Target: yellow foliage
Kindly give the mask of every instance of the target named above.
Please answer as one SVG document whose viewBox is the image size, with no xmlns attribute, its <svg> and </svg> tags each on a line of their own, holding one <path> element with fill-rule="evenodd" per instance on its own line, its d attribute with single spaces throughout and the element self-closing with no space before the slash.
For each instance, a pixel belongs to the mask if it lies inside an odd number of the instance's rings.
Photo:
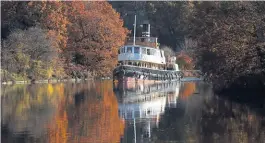
<svg viewBox="0 0 265 143">
<path fill-rule="evenodd" d="M 63 83 L 59 83 L 61 84 L 56 84 L 55 86 L 55 90 L 57 94 L 58 96 L 59 94 L 59 97 L 63 98 L 61 97 L 65 96 L 64 93 L 64 88 L 65 88 Z"/>
<path fill-rule="evenodd" d="M 50 96 L 52 95 L 54 90 L 52 84 L 48 84 L 47 89 L 47 95 Z"/>
<path fill-rule="evenodd" d="M 47 74 L 48 78 L 51 78 L 53 73 L 53 71 L 52 67 L 49 67 L 47 71 Z"/>
</svg>

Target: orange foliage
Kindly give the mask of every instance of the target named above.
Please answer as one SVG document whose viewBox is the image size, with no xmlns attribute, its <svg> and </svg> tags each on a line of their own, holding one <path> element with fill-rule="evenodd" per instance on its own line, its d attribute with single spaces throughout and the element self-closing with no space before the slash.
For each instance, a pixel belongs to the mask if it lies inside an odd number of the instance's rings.
<svg viewBox="0 0 265 143">
<path fill-rule="evenodd" d="M 59 84 L 55 85 L 54 90 L 52 84 L 48 84 L 51 86 L 48 86 L 48 91 L 51 90 L 55 92 L 58 96 L 59 102 L 55 103 L 56 104 L 58 104 L 58 109 L 55 116 L 51 122 L 48 126 L 48 135 L 49 143 L 66 143 L 68 139 L 68 133 L 67 135 L 68 125 L 68 120 L 67 113 L 65 109 L 65 99 L 64 90 L 64 86 L 63 84 Z"/>
<path fill-rule="evenodd" d="M 48 2 L 48 4 L 46 6 L 47 16 L 43 18 L 43 24 L 51 31 L 48 33 L 53 34 L 48 36 L 54 36 L 58 42 L 58 47 L 60 47 L 62 49 L 66 48 L 67 36 L 67 26 L 69 22 L 66 14 L 66 7 L 64 3 L 62 2 L 52 1 L 54 2 Z M 52 31 L 54 31 L 57 33 L 52 33 Z"/>
<path fill-rule="evenodd" d="M 47 36 L 54 40 L 52 44 L 56 47 L 58 52 L 63 52 L 61 56 L 65 56 L 68 63 L 71 63 L 74 56 L 75 65 L 81 65 L 91 72 L 95 73 L 99 76 L 106 75 L 110 75 L 117 62 L 117 54 L 118 48 L 124 44 L 128 31 L 127 29 L 123 27 L 123 22 L 119 15 L 107 1 L 93 2 L 95 1 L 73 1 L 69 2 L 55 1 L 43 1 L 39 2 L 28 2 L 29 11 L 31 11 L 40 17 L 38 21 L 44 29 L 48 29 Z"/>
<path fill-rule="evenodd" d="M 179 66 L 180 69 L 185 70 L 189 70 L 193 69 L 194 66 L 193 65 L 192 58 L 188 55 L 182 51 L 181 51 L 179 55 L 177 57 L 176 62 Z"/>
<path fill-rule="evenodd" d="M 119 47 L 124 44 L 125 39 L 128 32 L 128 30 L 123 27 L 123 22 L 120 18 L 120 15 L 112 7 L 108 2 L 104 1 L 98 2 L 91 2 L 73 2 L 69 3 L 69 7 L 71 7 L 71 10 L 69 10 L 69 18 L 71 22 L 71 26 L 69 26 L 69 33 L 71 37 L 69 35 L 69 43 L 68 47 L 71 52 L 82 54 L 82 59 L 76 62 L 87 67 L 90 71 L 95 72 L 99 75 L 110 74 L 116 63 L 117 53 Z"/>
<path fill-rule="evenodd" d="M 185 62 L 190 64 L 191 62 L 192 64 L 192 58 L 183 52 L 181 52 L 177 57 L 177 61 L 179 59 L 183 59 Z"/>
<path fill-rule="evenodd" d="M 184 86 L 185 87 L 181 88 L 180 95 L 181 98 L 186 99 L 194 93 L 196 89 L 196 87 L 195 83 L 191 82 L 186 82 L 185 84 L 184 82 Z"/>
<path fill-rule="evenodd" d="M 58 1 L 44 1 L 38 2 L 40 1 L 36 2 L 29 2 L 28 5 L 32 10 L 37 11 L 39 12 L 41 16 L 40 21 L 41 26 L 46 29 L 48 29 L 48 33 L 47 35 L 48 37 L 52 37 L 54 39 L 53 44 L 56 48 L 57 47 L 62 50 L 63 49 L 66 47 L 67 39 L 67 26 L 69 23 L 67 15 L 67 8 L 64 2 Z"/>
<path fill-rule="evenodd" d="M 80 143 L 112 143 L 119 142 L 121 137 L 124 133 L 124 121 L 119 117 L 118 110 L 118 103 L 115 95 L 112 90 L 111 81 L 106 81 L 102 82 L 96 82 L 95 85 L 87 84 L 73 85 L 71 90 L 63 84 L 59 84 L 53 85 L 51 84 L 47 87 L 47 91 L 52 94 L 54 94 L 48 97 L 55 97 L 57 102 L 53 103 L 53 104 L 57 105 L 55 115 L 48 125 L 48 142 L 53 143 L 63 143 L 67 142 Z M 76 102 L 69 102 L 69 97 L 64 93 L 70 93 L 71 97 L 75 98 L 78 93 L 86 97 L 76 105 Z M 89 86 L 96 86 L 91 89 L 89 89 Z M 70 109 L 70 112 L 67 111 Z"/>
<path fill-rule="evenodd" d="M 75 122 L 73 124 L 73 129 L 71 129 L 71 142 L 86 143 L 112 143 L 119 142 L 121 137 L 124 132 L 124 121 L 119 118 L 118 111 L 118 105 L 116 97 L 112 90 L 111 84 L 107 83 L 110 81 L 102 82 L 96 82 L 96 95 L 90 95 L 86 94 L 88 99 L 84 103 L 79 106 L 75 112 L 78 115 L 73 115 L 79 118 L 70 119 Z M 82 135 L 79 134 L 82 133 Z"/>
<path fill-rule="evenodd" d="M 68 34 L 67 27 L 70 24 L 68 19 L 67 10 L 68 8 L 65 2 L 57 1 L 32 1 L 28 3 L 29 11 L 37 13 L 36 15 L 39 15 L 40 19 L 39 17 L 38 21 L 40 24 L 41 28 L 47 30 L 47 34 L 46 34 L 49 39 L 52 39 L 51 43 L 55 49 L 52 49 L 57 52 L 55 53 L 60 53 L 53 61 L 53 68 L 56 69 L 53 74 L 60 78 L 64 77 L 64 69 L 63 67 L 65 63 L 65 59 L 61 54 L 66 48 L 68 38 Z"/>
<path fill-rule="evenodd" d="M 49 128 L 48 139 L 49 137 L 49 143 L 66 143 L 68 138 L 67 133 L 68 125 L 68 121 L 66 111 L 61 112 L 63 113 L 58 113 L 61 111 L 59 111 L 55 117 L 55 118 L 50 127 Z"/>
</svg>

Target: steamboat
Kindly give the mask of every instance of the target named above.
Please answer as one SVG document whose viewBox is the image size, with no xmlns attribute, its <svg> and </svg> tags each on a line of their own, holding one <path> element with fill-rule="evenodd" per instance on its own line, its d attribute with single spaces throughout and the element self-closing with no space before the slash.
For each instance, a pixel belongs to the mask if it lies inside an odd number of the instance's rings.
<svg viewBox="0 0 265 143">
<path fill-rule="evenodd" d="M 136 17 L 135 15 L 134 30 L 134 37 L 127 40 L 125 45 L 119 48 L 118 53 L 118 63 L 113 72 L 113 78 L 114 82 L 122 83 L 133 82 L 145 82 L 145 83 L 149 82 L 153 83 L 154 82 L 160 82 L 167 81 L 180 80 L 183 74 L 179 69 L 176 63 L 176 57 L 165 57 L 165 54 L 163 50 L 159 48 L 158 42 L 156 37 L 150 37 L 150 25 L 148 21 L 144 21 L 142 27 L 142 37 L 135 37 L 136 29 Z"/>
</svg>

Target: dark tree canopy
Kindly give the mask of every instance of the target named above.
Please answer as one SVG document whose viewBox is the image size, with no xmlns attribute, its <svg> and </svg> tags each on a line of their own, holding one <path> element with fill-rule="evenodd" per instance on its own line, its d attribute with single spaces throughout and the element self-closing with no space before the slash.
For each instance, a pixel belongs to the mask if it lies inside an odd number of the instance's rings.
<svg viewBox="0 0 265 143">
<path fill-rule="evenodd" d="M 115 2 L 111 3 L 115 9 L 123 14 L 123 20 L 134 19 L 128 14 L 134 15 L 134 9 L 129 9 L 135 5 L 140 5 L 137 10 L 145 17 L 138 16 L 141 18 L 147 18 L 151 23 L 152 27 L 151 33 L 159 38 L 159 42 L 163 45 L 170 47 L 177 52 L 182 50 L 189 55 L 193 56 L 192 60 L 195 60 L 195 66 L 203 71 L 207 78 L 211 79 L 218 89 L 221 89 L 227 86 L 230 86 L 235 83 L 241 84 L 246 87 L 251 85 L 255 87 L 264 86 L 265 56 L 264 30 L 265 30 L 265 2 L 178 2 L 173 2 L 163 1 L 159 2 L 122 2 L 124 3 Z M 258 80 L 245 78 L 246 77 L 259 77 Z M 238 80 L 243 77 L 244 80 Z"/>
</svg>

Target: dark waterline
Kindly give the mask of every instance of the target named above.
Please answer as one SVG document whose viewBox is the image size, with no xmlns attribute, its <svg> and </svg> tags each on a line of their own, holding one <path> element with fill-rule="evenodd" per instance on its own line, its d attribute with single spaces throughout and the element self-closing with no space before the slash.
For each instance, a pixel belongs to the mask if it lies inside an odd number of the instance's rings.
<svg viewBox="0 0 265 143">
<path fill-rule="evenodd" d="M 264 114 L 259 114 L 263 108 L 264 102 L 257 106 L 252 107 L 244 103 L 239 103 L 227 98 L 216 96 L 213 93 L 210 85 L 202 82 L 178 82 L 148 85 L 127 85 L 127 87 L 116 86 L 113 88 L 112 81 L 108 80 L 83 83 L 66 83 L 46 84 L 24 85 L 2 85 L 1 98 L 1 142 L 8 143 L 81 143 L 146 143 L 150 142 L 158 143 L 163 142 L 186 143 L 190 142 L 195 143 L 211 143 L 215 142 L 226 143 L 241 143 L 246 142 L 253 143 L 261 143 L 265 142 L 265 121 Z"/>
</svg>

